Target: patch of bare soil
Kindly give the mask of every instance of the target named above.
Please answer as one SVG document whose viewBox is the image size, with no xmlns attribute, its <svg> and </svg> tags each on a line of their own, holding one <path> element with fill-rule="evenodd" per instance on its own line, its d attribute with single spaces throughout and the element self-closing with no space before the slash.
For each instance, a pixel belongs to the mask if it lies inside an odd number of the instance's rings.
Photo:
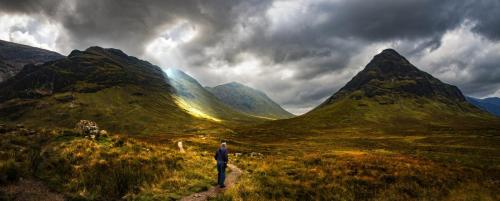
<svg viewBox="0 0 500 201">
<path fill-rule="evenodd" d="M 64 201 L 64 197 L 61 195 L 50 191 L 42 182 L 31 180 L 24 179 L 19 181 L 15 183 L 4 186 L 0 186 L 0 200 L 19 201 Z"/>
</svg>

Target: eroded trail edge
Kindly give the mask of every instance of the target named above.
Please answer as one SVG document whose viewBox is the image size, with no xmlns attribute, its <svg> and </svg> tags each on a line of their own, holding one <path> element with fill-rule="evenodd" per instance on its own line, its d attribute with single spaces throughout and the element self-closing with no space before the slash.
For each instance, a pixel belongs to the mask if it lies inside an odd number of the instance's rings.
<svg viewBox="0 0 500 201">
<path fill-rule="evenodd" d="M 231 164 L 228 164 L 229 169 L 231 169 L 231 171 L 227 176 L 225 182 L 226 188 L 222 189 L 217 186 L 212 187 L 208 190 L 203 192 L 195 193 L 181 199 L 181 201 L 204 201 L 208 200 L 208 198 L 216 197 L 219 193 L 221 193 L 225 190 L 231 188 L 237 182 L 239 178 L 243 171 L 236 166 Z"/>
</svg>

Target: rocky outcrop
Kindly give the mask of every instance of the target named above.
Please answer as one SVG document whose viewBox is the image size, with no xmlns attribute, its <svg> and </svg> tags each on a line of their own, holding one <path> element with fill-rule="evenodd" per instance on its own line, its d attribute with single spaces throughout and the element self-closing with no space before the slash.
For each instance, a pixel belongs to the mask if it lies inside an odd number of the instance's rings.
<svg viewBox="0 0 500 201">
<path fill-rule="evenodd" d="M 95 139 L 99 137 L 100 133 L 97 123 L 89 120 L 80 120 L 76 125 L 75 129 L 79 135 L 92 138 L 93 139 Z"/>
</svg>

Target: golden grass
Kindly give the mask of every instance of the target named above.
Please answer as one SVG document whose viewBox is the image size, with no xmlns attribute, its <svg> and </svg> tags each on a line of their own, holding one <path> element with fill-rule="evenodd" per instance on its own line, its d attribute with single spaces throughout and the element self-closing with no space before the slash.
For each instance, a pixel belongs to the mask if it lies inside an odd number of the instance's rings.
<svg viewBox="0 0 500 201">
<path fill-rule="evenodd" d="M 203 191 L 214 184 L 216 172 L 214 163 L 211 157 L 205 156 L 201 153 L 193 151 L 182 154 L 178 152 L 174 146 L 157 145 L 133 139 L 128 139 L 118 136 L 101 138 L 96 141 L 89 139 L 75 136 L 70 132 L 61 132 L 27 135 L 11 132 L 2 136 L 2 151 L 0 155 L 0 171 L 9 172 L 14 167 L 19 167 L 6 182 L 23 177 L 34 177 L 43 181 L 53 190 L 63 193 L 67 198 L 82 200 L 113 200 L 117 199 L 138 200 L 159 200 L 178 199 L 194 192 Z M 32 146 L 31 143 L 38 144 L 38 148 Z"/>
<path fill-rule="evenodd" d="M 185 101 L 181 98 L 177 97 L 174 97 L 174 100 L 177 105 L 181 108 L 185 110 L 188 114 L 190 114 L 195 117 L 210 120 L 216 122 L 222 122 L 222 120 L 218 118 L 212 116 L 208 114 L 201 109 L 196 107 L 195 106 L 194 104 L 190 104 Z"/>
<path fill-rule="evenodd" d="M 399 154 L 381 154 L 373 152 L 344 151 L 340 152 L 332 151 L 333 152 L 306 154 L 301 156 L 283 157 L 274 155 L 259 159 L 248 158 L 240 161 L 238 165 L 247 170 L 236 187 L 215 200 L 451 200 L 460 198 L 462 200 L 475 200 L 469 198 L 482 198 L 476 200 L 494 200 L 498 198 L 495 193 L 498 188 L 488 183 L 496 180 L 493 178 L 487 181 L 479 179 L 485 176 L 478 172 L 470 173 L 468 169 L 440 164 L 432 161 Z"/>
</svg>

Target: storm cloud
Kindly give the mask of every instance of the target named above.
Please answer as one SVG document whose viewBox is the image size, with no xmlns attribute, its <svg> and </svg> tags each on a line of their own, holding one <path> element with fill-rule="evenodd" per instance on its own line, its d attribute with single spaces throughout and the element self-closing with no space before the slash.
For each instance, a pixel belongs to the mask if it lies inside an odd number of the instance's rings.
<svg viewBox="0 0 500 201">
<path fill-rule="evenodd" d="M 210 86 L 232 81 L 237 81 L 262 90 L 287 109 L 296 113 L 302 113 L 314 107 L 341 87 L 367 63 L 373 55 L 386 48 L 395 48 L 420 68 L 447 82 L 458 86 L 468 95 L 481 97 L 500 94 L 500 12 L 500 2 L 496 0 L 374 0 L 370 1 L 358 0 L 188 0 L 136 0 L 132 1 L 114 0 L 88 0 L 84 1 L 70 0 L 0 0 L 0 39 L 37 45 L 67 54 L 73 49 L 83 49 L 95 45 L 122 49 L 127 53 L 141 57 L 166 68 L 175 67 L 183 70 L 192 75 L 202 83 Z M 15 19 L 21 23 L 6 23 Z"/>
</svg>

